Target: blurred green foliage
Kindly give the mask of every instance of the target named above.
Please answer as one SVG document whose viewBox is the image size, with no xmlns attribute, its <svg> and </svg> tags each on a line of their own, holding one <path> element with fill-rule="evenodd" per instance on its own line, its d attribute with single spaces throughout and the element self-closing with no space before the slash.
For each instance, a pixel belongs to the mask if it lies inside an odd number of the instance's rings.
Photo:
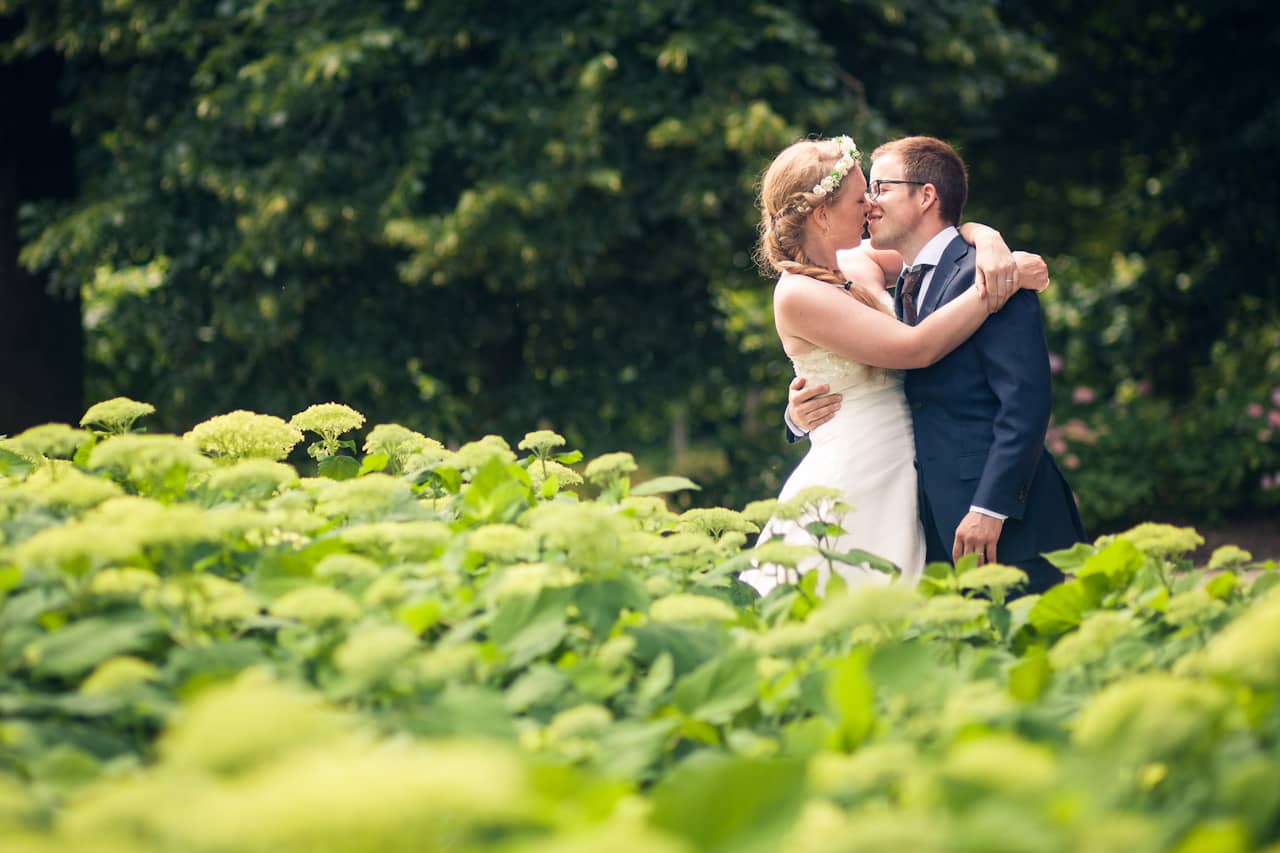
<svg viewBox="0 0 1280 853">
<path fill-rule="evenodd" d="M 446 441 L 545 424 L 594 452 L 633 446 L 650 468 L 687 473 L 706 486 L 698 501 L 740 503 L 775 491 L 801 449 L 783 447 L 779 418 L 791 370 L 772 334 L 768 283 L 752 268 L 754 182 L 774 152 L 802 134 L 850 132 L 866 148 L 907 129 L 954 139 L 973 169 L 972 216 L 1002 228 L 1013 244 L 1049 254 L 1056 288 L 1047 298 L 1052 345 L 1065 359 L 1062 389 L 1150 381 L 1163 400 L 1207 400 L 1222 386 L 1260 395 L 1276 373 L 1276 271 L 1244 272 L 1252 248 L 1275 243 L 1274 95 L 1257 69 L 1280 15 L 1240 2 L 1149 11 L 1137 0 L 1012 6 L 989 0 L 857 0 L 739 5 L 653 0 L 624 4 L 498 4 L 283 2 L 0 0 L 0 16 L 23 22 L 0 62 L 53 52 L 63 59 L 64 115 L 78 145 L 81 187 L 77 199 L 23 209 L 24 261 L 61 293 L 80 291 L 85 305 L 89 398 L 126 394 L 157 404 L 170 428 L 238 407 L 285 415 L 314 400 L 339 399 L 380 420 L 412 420 Z M 1171 510 L 1167 505 L 1095 512 L 1098 521 Z M 1133 460 L 1118 455 L 1094 461 L 1118 477 Z"/>
</svg>

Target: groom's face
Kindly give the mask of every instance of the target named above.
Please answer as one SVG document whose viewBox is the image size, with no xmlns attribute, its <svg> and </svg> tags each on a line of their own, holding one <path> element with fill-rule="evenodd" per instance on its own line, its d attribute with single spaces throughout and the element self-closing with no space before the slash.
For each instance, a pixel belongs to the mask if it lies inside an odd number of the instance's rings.
<svg viewBox="0 0 1280 853">
<path fill-rule="evenodd" d="M 908 236 L 919 223 L 920 213 L 912 185 L 904 183 L 884 183 L 878 197 L 871 201 L 868 212 L 868 230 L 873 248 L 899 250 Z M 886 154 L 872 163 L 868 183 L 873 189 L 877 180 L 889 182 L 905 180 L 905 170 L 898 155 Z"/>
</svg>

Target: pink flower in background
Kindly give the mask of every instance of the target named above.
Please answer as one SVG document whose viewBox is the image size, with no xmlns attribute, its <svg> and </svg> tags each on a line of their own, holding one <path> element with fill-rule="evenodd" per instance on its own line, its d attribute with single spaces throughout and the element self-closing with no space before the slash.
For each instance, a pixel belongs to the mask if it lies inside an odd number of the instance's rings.
<svg viewBox="0 0 1280 853">
<path fill-rule="evenodd" d="M 1270 426 L 1275 427 L 1280 427 L 1280 410 L 1270 410 L 1267 415 L 1267 421 Z"/>
<path fill-rule="evenodd" d="M 1272 389 L 1270 397 L 1273 405 L 1280 407 L 1280 386 Z"/>
<path fill-rule="evenodd" d="M 1055 455 L 1060 455 L 1066 452 L 1067 446 L 1065 442 L 1060 438 L 1055 436 L 1048 441 L 1048 449 Z"/>
<path fill-rule="evenodd" d="M 1067 454 L 1063 459 L 1063 465 L 1069 470 L 1075 470 L 1079 468 L 1080 462 L 1078 457 L 1074 454 Z"/>
<path fill-rule="evenodd" d="M 1273 487 L 1273 481 L 1271 475 L 1262 475 L 1260 483 L 1261 489 L 1264 491 L 1270 491 Z"/>
<path fill-rule="evenodd" d="M 1084 405 L 1092 404 L 1096 399 L 1096 393 L 1092 388 L 1085 386 L 1077 386 L 1072 393 L 1072 402 L 1077 404 Z"/>
<path fill-rule="evenodd" d="M 1264 412 L 1262 405 L 1257 403 L 1251 403 L 1246 408 L 1246 413 L 1249 417 L 1256 418 L 1260 418 L 1263 416 Z"/>
<path fill-rule="evenodd" d="M 1140 397 L 1145 397 L 1149 395 L 1151 391 L 1151 382 L 1145 379 L 1135 383 L 1135 392 Z"/>
<path fill-rule="evenodd" d="M 1270 440 L 1272 436 L 1272 431 L 1264 429 L 1257 432 L 1256 437 L 1259 442 L 1266 442 Z"/>
<path fill-rule="evenodd" d="M 1049 352 L 1049 365 L 1052 376 L 1058 374 L 1064 369 L 1064 358 L 1059 353 Z"/>
</svg>

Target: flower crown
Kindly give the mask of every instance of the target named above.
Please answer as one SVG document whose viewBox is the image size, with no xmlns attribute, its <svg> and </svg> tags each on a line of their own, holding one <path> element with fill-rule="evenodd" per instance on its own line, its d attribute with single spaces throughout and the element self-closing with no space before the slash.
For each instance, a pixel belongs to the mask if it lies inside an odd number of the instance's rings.
<svg viewBox="0 0 1280 853">
<path fill-rule="evenodd" d="M 858 165 L 860 155 L 854 141 L 847 135 L 841 135 L 834 140 L 838 145 L 842 153 L 841 157 L 834 165 L 831 172 L 812 188 L 812 193 L 821 197 L 834 192 L 840 185 L 843 179 L 852 169 Z"/>
</svg>

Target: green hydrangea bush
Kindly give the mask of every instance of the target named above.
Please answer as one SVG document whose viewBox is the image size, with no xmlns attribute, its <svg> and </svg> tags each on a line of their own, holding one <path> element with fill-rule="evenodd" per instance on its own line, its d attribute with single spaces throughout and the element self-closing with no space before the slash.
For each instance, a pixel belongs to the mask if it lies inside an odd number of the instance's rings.
<svg viewBox="0 0 1280 853">
<path fill-rule="evenodd" d="M 1070 578 L 1042 596 L 1016 596 L 1022 573 L 1008 566 L 931 565 L 915 590 L 895 584 L 851 589 L 834 577 L 819 597 L 813 571 L 761 598 L 735 578 L 752 564 L 868 563 L 893 575 L 895 568 L 871 554 L 831 552 L 832 523 L 812 523 L 813 545 L 753 541 L 769 516 L 822 518 L 839 497 L 819 490 L 789 502 L 673 511 L 662 495 L 697 486 L 676 476 L 631 483 L 639 468 L 623 451 L 586 461 L 552 430 L 531 432 L 515 445 L 492 435 L 453 449 L 396 423 L 366 427 L 361 413 L 331 402 L 287 420 L 241 411 L 208 420 L 181 437 L 133 431 L 150 406 L 121 398 L 90 409 L 80 429 L 46 427 L 0 442 L 0 833 L 5 851 L 704 851 L 1007 850 L 1066 851 L 1252 850 L 1280 843 L 1280 571 L 1231 545 L 1197 568 L 1188 557 L 1202 541 L 1194 530 L 1151 523 L 1049 556 Z"/>
</svg>

